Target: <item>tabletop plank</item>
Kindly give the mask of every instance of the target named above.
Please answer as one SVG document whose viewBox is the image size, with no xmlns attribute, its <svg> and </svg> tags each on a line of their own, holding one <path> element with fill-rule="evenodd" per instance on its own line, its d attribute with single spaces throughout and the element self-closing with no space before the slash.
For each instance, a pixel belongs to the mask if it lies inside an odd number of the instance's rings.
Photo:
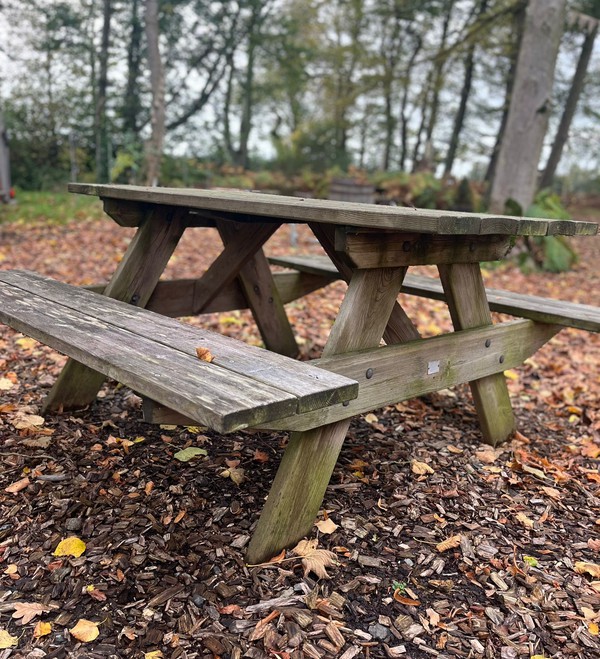
<svg viewBox="0 0 600 659">
<path fill-rule="evenodd" d="M 98 196 L 103 199 L 121 199 L 143 203 L 186 207 L 192 210 L 208 210 L 232 213 L 237 221 L 246 221 L 250 218 L 259 218 L 263 221 L 274 220 L 288 222 L 311 222 L 392 230 L 396 231 L 456 235 L 500 234 L 505 235 L 595 235 L 598 231 L 597 223 L 583 221 L 509 217 L 505 216 L 389 206 L 282 196 L 232 190 L 208 190 L 115 185 L 104 185 L 71 183 L 68 187 L 70 192 Z"/>
</svg>

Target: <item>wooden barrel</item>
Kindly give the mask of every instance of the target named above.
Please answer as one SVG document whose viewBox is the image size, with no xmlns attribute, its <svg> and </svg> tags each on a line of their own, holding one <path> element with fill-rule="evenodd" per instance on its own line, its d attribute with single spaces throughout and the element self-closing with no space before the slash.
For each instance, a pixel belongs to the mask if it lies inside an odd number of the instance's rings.
<svg viewBox="0 0 600 659">
<path fill-rule="evenodd" d="M 328 197 L 330 200 L 356 202 L 363 203 L 375 203 L 375 189 L 372 184 L 360 182 L 354 179 L 347 178 L 347 179 L 338 178 L 332 180 Z"/>
</svg>

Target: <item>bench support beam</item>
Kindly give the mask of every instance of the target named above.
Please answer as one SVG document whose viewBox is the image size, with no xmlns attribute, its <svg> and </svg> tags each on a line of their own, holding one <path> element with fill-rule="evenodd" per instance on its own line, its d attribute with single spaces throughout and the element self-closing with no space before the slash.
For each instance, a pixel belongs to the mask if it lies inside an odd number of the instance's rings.
<svg viewBox="0 0 600 659">
<path fill-rule="evenodd" d="M 344 420 L 305 432 L 292 433 L 270 492 L 247 552 L 248 563 L 255 564 L 266 561 L 283 548 L 291 546 L 308 534 L 317 515 L 348 429 L 350 421 Z M 395 303 L 404 275 L 404 269 L 383 269 L 355 272 L 324 350 L 324 356 L 356 350 L 376 347 L 380 341 Z"/>
<path fill-rule="evenodd" d="M 439 265 L 438 268 L 454 328 L 458 330 L 487 326 L 493 324 L 487 300 L 485 288 L 479 264 L 467 264 Z M 507 440 L 514 431 L 516 426 L 505 378 L 502 372 L 471 381 L 470 385 L 484 441 L 492 445 L 497 445 Z"/>
</svg>

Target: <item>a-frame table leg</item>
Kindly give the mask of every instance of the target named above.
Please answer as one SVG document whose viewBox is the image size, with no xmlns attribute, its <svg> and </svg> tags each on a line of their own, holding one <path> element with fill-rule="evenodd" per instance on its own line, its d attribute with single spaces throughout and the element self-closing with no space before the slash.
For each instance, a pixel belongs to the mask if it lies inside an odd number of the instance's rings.
<svg viewBox="0 0 600 659">
<path fill-rule="evenodd" d="M 490 325 L 492 321 L 480 268 L 478 263 L 439 265 L 438 268 L 453 324 L 455 329 L 459 330 Z M 515 420 L 504 375 L 499 373 L 470 382 L 470 385 L 484 440 L 488 444 L 495 445 L 506 441 L 515 429 Z"/>
<path fill-rule="evenodd" d="M 169 208 L 162 211 L 154 208 L 140 225 L 125 254 L 104 292 L 107 296 L 142 307 L 146 305 L 186 226 L 187 209 Z M 83 407 L 91 403 L 105 380 L 105 376 L 74 360 L 69 359 L 44 402 L 43 411 L 74 409 Z"/>
<path fill-rule="evenodd" d="M 348 429 L 350 421 L 344 420 L 308 431 L 292 433 L 270 492 L 247 552 L 248 563 L 255 564 L 267 560 L 283 548 L 294 544 L 309 532 L 316 517 Z M 404 268 L 355 271 L 324 350 L 324 356 L 378 346 L 395 303 L 404 275 Z"/>
</svg>

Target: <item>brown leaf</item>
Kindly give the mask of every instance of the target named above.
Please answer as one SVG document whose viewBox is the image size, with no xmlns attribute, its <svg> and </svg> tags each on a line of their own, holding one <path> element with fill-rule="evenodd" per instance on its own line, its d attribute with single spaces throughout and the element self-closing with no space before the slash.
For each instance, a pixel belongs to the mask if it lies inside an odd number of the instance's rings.
<svg viewBox="0 0 600 659">
<path fill-rule="evenodd" d="M 19 623 L 23 625 L 28 623 L 37 616 L 50 611 L 52 608 L 38 603 L 18 602 L 14 602 L 14 607 L 15 609 L 12 615 L 12 618 L 17 619 L 21 619 Z"/>
<path fill-rule="evenodd" d="M 196 350 L 197 357 L 202 361 L 210 363 L 214 362 L 214 358 L 209 349 L 204 347 L 197 347 Z"/>
<path fill-rule="evenodd" d="M 315 523 L 320 532 L 324 534 L 330 534 L 334 532 L 339 526 L 330 518 L 326 518 L 328 519 L 320 520 Z"/>
<path fill-rule="evenodd" d="M 461 533 L 456 535 L 452 536 L 441 542 L 436 545 L 436 549 L 440 552 L 443 552 L 456 547 L 460 546 L 461 540 Z"/>
<path fill-rule="evenodd" d="M 326 570 L 327 567 L 333 566 L 338 564 L 336 555 L 332 551 L 317 548 L 318 540 L 301 540 L 291 552 L 301 557 L 305 576 L 312 572 L 318 577 L 326 579 L 330 578 Z"/>
<path fill-rule="evenodd" d="M 93 585 L 88 585 L 85 590 L 89 596 L 98 601 L 106 601 L 107 597 L 105 593 L 99 590 Z"/>
<path fill-rule="evenodd" d="M 586 573 L 595 578 L 600 578 L 600 565 L 588 562 L 579 561 L 574 564 L 574 568 L 577 573 L 582 574 Z"/>
<path fill-rule="evenodd" d="M 230 468 L 223 471 L 219 475 L 224 478 L 229 478 L 238 486 L 246 480 L 245 471 L 243 468 Z"/>
<path fill-rule="evenodd" d="M 534 520 L 531 519 L 527 517 L 528 516 L 521 512 L 518 512 L 515 517 L 525 528 L 533 529 L 535 524 Z"/>
<path fill-rule="evenodd" d="M 258 449 L 256 449 L 253 456 L 253 460 L 254 460 L 260 463 L 265 463 L 269 461 L 269 455 L 265 452 Z"/>
<path fill-rule="evenodd" d="M 412 461 L 411 468 L 412 472 L 418 475 L 432 474 L 436 472 L 426 463 L 414 460 L 416 461 Z"/>
<path fill-rule="evenodd" d="M 588 548 L 592 550 L 593 551 L 600 552 L 600 540 L 589 538 L 587 542 Z"/>
</svg>

